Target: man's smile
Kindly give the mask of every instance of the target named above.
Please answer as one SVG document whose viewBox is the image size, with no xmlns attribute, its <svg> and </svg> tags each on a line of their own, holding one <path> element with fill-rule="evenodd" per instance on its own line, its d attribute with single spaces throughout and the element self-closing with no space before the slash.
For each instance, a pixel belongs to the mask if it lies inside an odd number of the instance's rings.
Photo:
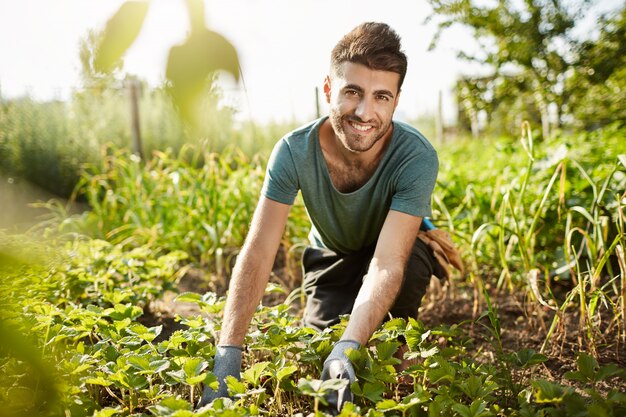
<svg viewBox="0 0 626 417">
<path fill-rule="evenodd" d="M 371 130 L 373 127 L 374 126 L 368 125 L 361 125 L 354 122 L 349 122 L 350 126 L 359 131 L 364 132 Z"/>
</svg>

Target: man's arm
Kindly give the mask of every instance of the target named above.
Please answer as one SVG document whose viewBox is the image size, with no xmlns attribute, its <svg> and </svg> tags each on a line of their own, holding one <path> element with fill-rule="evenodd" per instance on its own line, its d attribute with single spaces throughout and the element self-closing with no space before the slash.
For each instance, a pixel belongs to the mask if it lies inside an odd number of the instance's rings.
<svg viewBox="0 0 626 417">
<path fill-rule="evenodd" d="M 220 345 L 242 346 L 249 325 L 255 310 L 265 290 L 285 226 L 291 206 L 271 200 L 261 195 L 253 217 L 249 231 L 242 249 L 238 256 L 232 275 L 225 309 L 222 329 L 220 337 Z"/>
<path fill-rule="evenodd" d="M 366 277 L 358 294 L 347 326 L 341 340 L 353 340 L 358 342 L 362 345 L 366 343 L 392 306 L 401 287 L 403 279 L 405 266 L 418 232 L 422 218 L 391 210 L 388 214 L 380 234 L 372 260 Z"/>
</svg>

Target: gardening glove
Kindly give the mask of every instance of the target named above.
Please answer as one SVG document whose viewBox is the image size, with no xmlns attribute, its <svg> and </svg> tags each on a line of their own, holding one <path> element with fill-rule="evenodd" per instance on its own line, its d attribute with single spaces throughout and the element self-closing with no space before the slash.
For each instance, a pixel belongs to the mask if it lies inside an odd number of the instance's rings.
<svg viewBox="0 0 626 417">
<path fill-rule="evenodd" d="M 242 355 L 243 347 L 228 345 L 219 345 L 217 348 L 214 360 L 213 374 L 218 378 L 219 386 L 217 392 L 205 385 L 198 408 L 208 404 L 217 398 L 228 397 L 228 391 L 225 379 L 228 375 L 240 379 Z"/>
<path fill-rule="evenodd" d="M 356 379 L 355 372 L 353 366 L 345 352 L 351 348 L 356 350 L 360 347 L 359 343 L 353 340 L 341 340 L 335 344 L 333 349 L 325 361 L 321 378 L 323 381 L 331 379 L 345 379 L 349 381 L 348 385 L 341 389 L 326 394 L 325 398 L 328 403 L 324 411 L 336 416 L 341 410 L 346 401 L 353 402 L 353 396 L 350 390 L 350 386 Z"/>
</svg>

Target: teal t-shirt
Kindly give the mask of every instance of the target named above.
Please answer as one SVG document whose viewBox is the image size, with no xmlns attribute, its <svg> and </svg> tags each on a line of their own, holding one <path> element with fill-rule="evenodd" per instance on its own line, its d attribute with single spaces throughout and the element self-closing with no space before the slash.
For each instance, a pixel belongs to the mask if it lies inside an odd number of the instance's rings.
<svg viewBox="0 0 626 417">
<path fill-rule="evenodd" d="M 319 128 L 327 117 L 315 121 L 288 134 L 276 143 L 269 160 L 262 193 L 267 198 L 289 205 L 293 204 L 297 194 L 300 190 L 312 227 L 309 237 L 314 246 L 327 248 L 340 253 L 348 254 L 370 245 L 377 240 L 389 210 L 394 210 L 416 216 L 431 216 L 431 196 L 436 180 L 438 169 L 438 158 L 435 150 L 421 133 L 409 125 L 393 121 L 394 130 L 391 141 L 375 172 L 365 185 L 352 193 L 340 193 L 333 185 L 319 142 Z"/>
</svg>

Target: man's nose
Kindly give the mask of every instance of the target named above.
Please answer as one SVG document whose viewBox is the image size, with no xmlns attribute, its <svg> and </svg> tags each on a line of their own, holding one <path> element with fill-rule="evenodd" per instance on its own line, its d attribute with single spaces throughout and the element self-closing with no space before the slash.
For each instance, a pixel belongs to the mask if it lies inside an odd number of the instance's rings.
<svg viewBox="0 0 626 417">
<path fill-rule="evenodd" d="M 362 121 L 367 122 L 373 118 L 374 111 L 373 100 L 363 97 L 359 102 L 355 111 L 355 115 L 359 117 Z"/>
</svg>

